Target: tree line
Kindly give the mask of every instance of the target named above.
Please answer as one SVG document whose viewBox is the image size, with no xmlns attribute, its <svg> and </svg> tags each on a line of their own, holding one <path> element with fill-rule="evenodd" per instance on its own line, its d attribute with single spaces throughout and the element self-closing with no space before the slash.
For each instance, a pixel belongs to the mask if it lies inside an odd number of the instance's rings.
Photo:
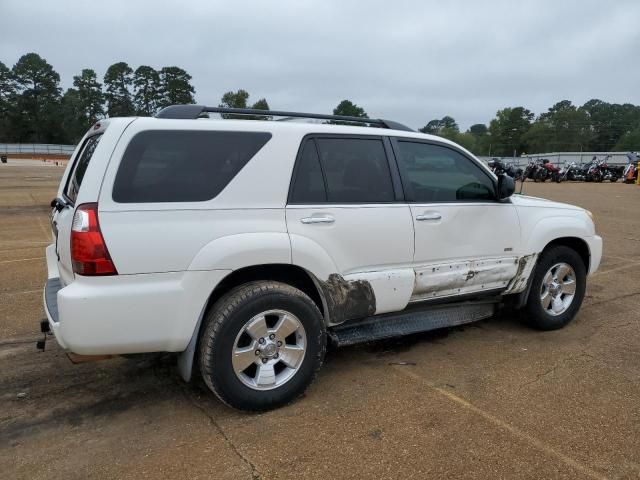
<svg viewBox="0 0 640 480">
<path fill-rule="evenodd" d="M 537 116 L 523 106 L 500 109 L 488 124 L 475 124 L 462 133 L 453 117 L 447 116 L 429 121 L 420 131 L 441 136 L 457 142 L 478 155 L 501 156 L 519 156 L 525 153 L 541 153 L 571 151 L 619 151 L 640 150 L 640 106 L 629 104 L 611 104 L 595 98 L 578 107 L 568 100 L 562 100 Z"/>
<path fill-rule="evenodd" d="M 195 103 L 195 90 L 191 83 L 192 77 L 182 68 L 175 66 L 162 67 L 158 70 L 146 65 L 138 66 L 135 70 L 125 62 L 118 62 L 108 67 L 101 83 L 93 69 L 84 69 L 73 78 L 73 86 L 62 92 L 59 75 L 47 61 L 34 52 L 22 56 L 11 69 L 0 61 L 0 142 L 39 143 L 76 143 L 90 126 L 101 118 L 117 116 L 150 116 L 167 105 Z M 429 121 L 420 131 L 453 140 L 478 155 L 506 156 L 557 151 L 615 151 L 640 150 L 640 106 L 629 104 L 612 104 L 593 98 L 579 107 L 568 100 L 560 101 L 538 116 L 523 106 L 510 107 L 499 110 L 488 124 L 474 124 L 463 132 L 453 117 L 449 116 Z M 218 106 L 269 110 L 269 104 L 265 98 L 250 103 L 248 92 L 241 89 L 224 93 Z M 333 109 L 333 114 L 364 118 L 369 118 L 365 110 L 349 100 L 343 100 Z M 265 116 L 253 116 L 257 119 L 269 118 Z"/>
<path fill-rule="evenodd" d="M 37 143 L 76 143 L 93 123 L 104 117 L 140 115 L 149 116 L 167 105 L 185 103 L 194 103 L 195 88 L 190 84 L 192 77 L 184 70 L 176 66 L 163 67 L 158 70 L 144 64 L 135 69 L 124 62 L 118 62 L 108 67 L 101 83 L 93 69 L 83 69 L 80 74 L 73 77 L 73 86 L 62 92 L 59 75 L 47 61 L 34 52 L 22 56 L 11 69 L 0 61 L 0 142 Z"/>
<path fill-rule="evenodd" d="M 536 117 L 534 113 L 522 106 L 505 108 L 497 111 L 495 117 L 487 124 L 474 124 L 463 132 L 454 118 L 450 116 L 432 120 L 418 130 L 424 133 L 440 136 L 456 142 L 478 155 L 499 156 L 520 156 L 525 153 L 542 153 L 572 151 L 619 151 L 640 150 L 640 106 L 629 104 L 612 104 L 594 98 L 578 108 L 568 100 L 560 101 Z M 334 110 L 334 114 L 369 118 L 363 108 L 345 100 Z"/>
</svg>

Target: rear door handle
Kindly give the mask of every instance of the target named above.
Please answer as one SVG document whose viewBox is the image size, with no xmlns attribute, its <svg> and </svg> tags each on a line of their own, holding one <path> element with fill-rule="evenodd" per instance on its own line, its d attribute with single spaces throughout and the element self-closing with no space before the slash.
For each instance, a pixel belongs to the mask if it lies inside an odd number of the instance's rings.
<svg viewBox="0 0 640 480">
<path fill-rule="evenodd" d="M 332 216 L 326 215 L 324 216 L 314 216 L 302 218 L 301 221 L 304 224 L 316 224 L 321 223 L 330 224 L 335 222 L 335 220 Z"/>
<path fill-rule="evenodd" d="M 416 220 L 419 221 L 439 220 L 442 218 L 441 214 L 437 213 L 438 212 L 434 212 L 432 213 L 427 213 L 419 215 L 416 216 Z"/>
</svg>

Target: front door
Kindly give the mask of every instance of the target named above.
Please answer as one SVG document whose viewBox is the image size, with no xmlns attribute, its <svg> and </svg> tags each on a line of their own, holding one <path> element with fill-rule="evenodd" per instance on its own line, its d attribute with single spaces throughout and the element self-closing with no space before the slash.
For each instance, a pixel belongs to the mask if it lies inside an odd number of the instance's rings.
<svg viewBox="0 0 640 480">
<path fill-rule="evenodd" d="M 503 289 L 516 274 L 520 252 L 520 225 L 515 207 L 509 202 L 498 202 L 495 195 L 495 181 L 489 173 L 473 159 L 454 148 L 447 145 L 420 141 L 413 139 L 393 139 L 393 145 L 415 229 L 415 242 L 414 265 L 417 280 L 411 301 L 419 301 L 443 297 Z"/>
</svg>

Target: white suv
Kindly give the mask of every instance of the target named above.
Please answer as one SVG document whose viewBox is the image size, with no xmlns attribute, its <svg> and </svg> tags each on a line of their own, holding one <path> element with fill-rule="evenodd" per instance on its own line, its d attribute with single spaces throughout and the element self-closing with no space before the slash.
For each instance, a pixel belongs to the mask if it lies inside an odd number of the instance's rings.
<svg viewBox="0 0 640 480">
<path fill-rule="evenodd" d="M 186 105 L 166 108 L 154 118 L 113 118 L 94 124 L 74 152 L 52 206 L 53 244 L 47 247 L 48 277 L 44 297 L 48 320 L 41 327 L 52 331 L 63 349 L 77 355 L 133 354 L 147 352 L 179 352 L 178 367 L 187 381 L 197 366 L 208 386 L 224 402 L 239 409 L 262 410 L 277 407 L 299 396 L 312 381 L 323 360 L 328 339 L 343 345 L 465 323 L 491 316 L 500 303 L 525 308 L 531 325 L 546 330 L 563 327 L 575 316 L 583 300 L 587 275 L 598 268 L 603 247 L 588 211 L 574 206 L 514 194 L 513 179 L 496 175 L 467 151 L 444 139 L 414 132 L 394 122 L 285 112 L 238 110 Z M 251 115 L 250 120 L 201 118 L 209 113 Z M 314 118 L 316 123 L 293 121 L 299 117 Z"/>
</svg>

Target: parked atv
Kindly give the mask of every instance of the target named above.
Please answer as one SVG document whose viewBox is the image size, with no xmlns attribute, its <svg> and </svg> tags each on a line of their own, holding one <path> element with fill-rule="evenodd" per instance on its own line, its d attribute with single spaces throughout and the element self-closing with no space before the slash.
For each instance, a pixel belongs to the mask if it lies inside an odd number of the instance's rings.
<svg viewBox="0 0 640 480">
<path fill-rule="evenodd" d="M 624 183 L 628 184 L 637 183 L 638 173 L 637 163 L 630 163 L 624 168 L 623 175 Z"/>
</svg>

